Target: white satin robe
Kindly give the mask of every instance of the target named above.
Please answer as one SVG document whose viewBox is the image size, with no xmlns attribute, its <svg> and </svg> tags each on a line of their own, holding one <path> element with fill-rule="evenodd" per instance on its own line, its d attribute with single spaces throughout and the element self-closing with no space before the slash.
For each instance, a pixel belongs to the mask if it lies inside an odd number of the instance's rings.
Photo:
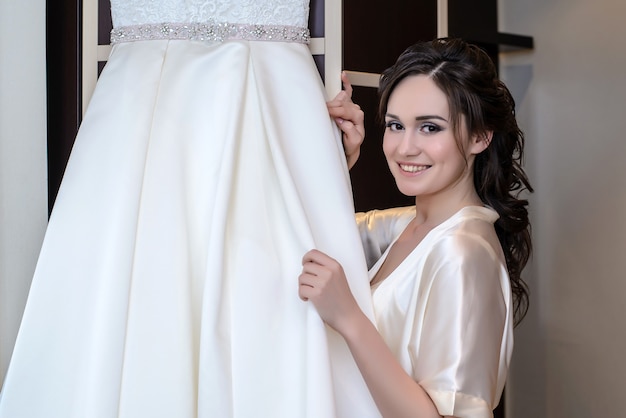
<svg viewBox="0 0 626 418">
<path fill-rule="evenodd" d="M 500 399 L 506 379 L 513 345 L 513 321 L 510 283 L 503 256 L 493 225 L 499 215 L 490 208 L 471 206 L 464 208 L 432 230 L 394 271 L 372 289 L 376 321 L 379 331 L 406 372 L 422 386 L 433 400 L 440 414 L 464 418 L 490 418 Z M 370 265 L 370 280 L 376 275 L 396 239 L 415 215 L 415 206 L 357 214 L 357 219 Z"/>
</svg>

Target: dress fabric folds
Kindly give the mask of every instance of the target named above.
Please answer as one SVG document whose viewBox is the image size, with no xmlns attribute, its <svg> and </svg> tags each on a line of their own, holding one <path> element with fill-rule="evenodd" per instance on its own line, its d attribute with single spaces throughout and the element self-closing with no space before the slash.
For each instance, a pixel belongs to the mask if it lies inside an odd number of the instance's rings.
<svg viewBox="0 0 626 418">
<path fill-rule="evenodd" d="M 354 218 L 351 191 L 339 133 L 327 114 L 323 86 L 307 45 L 295 42 L 236 39 L 140 39 L 115 44 L 81 125 L 50 220 L 0 402 L 0 418 L 193 418 L 264 417 L 272 418 L 379 417 L 374 404 L 343 340 L 323 324 L 312 305 L 299 299 L 297 282 L 303 254 L 313 247 L 326 252 L 343 263 L 353 291 L 364 311 L 373 318 L 367 271 Z M 112 0 L 113 26 L 195 22 L 301 26 L 307 22 L 308 1 Z"/>
</svg>

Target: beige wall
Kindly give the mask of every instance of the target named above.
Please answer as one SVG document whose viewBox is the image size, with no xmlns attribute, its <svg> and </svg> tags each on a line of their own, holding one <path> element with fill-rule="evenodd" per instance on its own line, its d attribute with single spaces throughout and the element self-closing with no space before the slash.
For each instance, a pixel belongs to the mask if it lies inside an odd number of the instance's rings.
<svg viewBox="0 0 626 418">
<path fill-rule="evenodd" d="M 527 135 L 527 168 L 537 191 L 531 198 L 535 246 L 535 257 L 526 272 L 531 288 L 531 312 L 516 332 L 516 348 L 507 397 L 508 418 L 581 418 L 624 415 L 619 406 L 623 397 L 621 377 L 626 374 L 626 329 L 622 324 L 626 315 L 626 162 L 626 2 L 611 0 L 584 1 L 580 0 L 500 0 L 500 31 L 532 35 L 537 47 L 531 52 L 508 53 L 502 56 L 502 73 L 518 101 L 520 122 Z M 4 376 L 46 222 L 44 0 L 15 1 L 0 0 L 0 380 Z"/>
<path fill-rule="evenodd" d="M 45 0 L 0 0 L 0 382 L 3 380 L 10 357 L 47 219 L 45 85 Z"/>
<path fill-rule="evenodd" d="M 527 167 L 537 192 L 531 197 L 535 253 L 534 260 L 526 273 L 531 285 L 531 313 L 517 331 L 513 370 L 508 387 L 508 418 L 577 418 L 626 416 L 623 410 L 626 340 L 626 140 L 626 2 L 613 0 L 584 1 L 580 0 L 500 0 L 500 31 L 533 35 L 536 45 L 534 52 L 502 55 L 502 73 L 518 100 L 519 119 L 527 135 L 528 146 Z"/>
</svg>

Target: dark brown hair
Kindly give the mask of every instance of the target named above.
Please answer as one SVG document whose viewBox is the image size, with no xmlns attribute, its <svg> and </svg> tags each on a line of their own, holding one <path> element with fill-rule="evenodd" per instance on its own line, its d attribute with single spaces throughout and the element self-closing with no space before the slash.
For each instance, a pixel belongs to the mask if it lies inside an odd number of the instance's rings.
<svg viewBox="0 0 626 418">
<path fill-rule="evenodd" d="M 528 310 L 528 289 L 521 277 L 521 272 L 528 261 L 532 250 L 531 235 L 527 206 L 529 201 L 519 198 L 521 191 L 533 192 L 532 188 L 522 166 L 524 142 L 524 136 L 517 123 L 515 115 L 515 103 L 508 89 L 498 77 L 495 66 L 490 58 L 483 50 L 460 39 L 444 38 L 412 45 L 404 51 L 393 66 L 384 71 L 381 77 L 379 89 L 380 102 L 378 111 L 380 120 L 384 120 L 390 95 L 401 80 L 411 75 L 428 75 L 447 96 L 450 109 L 452 127 L 458 135 L 463 115 L 469 135 L 480 135 L 490 131 L 494 134 L 486 150 L 476 156 L 473 175 L 475 187 L 482 201 L 501 215 L 494 225 L 504 252 L 514 300 L 514 315 L 516 324 L 522 320 Z"/>
</svg>

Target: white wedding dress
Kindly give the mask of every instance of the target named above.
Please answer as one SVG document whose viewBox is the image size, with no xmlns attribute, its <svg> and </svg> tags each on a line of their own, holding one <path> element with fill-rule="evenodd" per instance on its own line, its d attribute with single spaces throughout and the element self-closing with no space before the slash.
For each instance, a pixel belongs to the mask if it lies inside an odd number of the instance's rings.
<svg viewBox="0 0 626 418">
<path fill-rule="evenodd" d="M 302 254 L 316 247 L 342 262 L 356 298 L 369 317 L 373 316 L 366 266 L 354 218 L 351 190 L 339 133 L 327 113 L 323 87 L 307 45 L 308 0 L 112 0 L 114 46 L 81 125 L 47 231 L 0 402 L 0 418 L 222 418 L 235 417 L 276 418 L 375 417 L 379 415 L 343 340 L 324 326 L 312 305 L 297 298 Z"/>
</svg>

